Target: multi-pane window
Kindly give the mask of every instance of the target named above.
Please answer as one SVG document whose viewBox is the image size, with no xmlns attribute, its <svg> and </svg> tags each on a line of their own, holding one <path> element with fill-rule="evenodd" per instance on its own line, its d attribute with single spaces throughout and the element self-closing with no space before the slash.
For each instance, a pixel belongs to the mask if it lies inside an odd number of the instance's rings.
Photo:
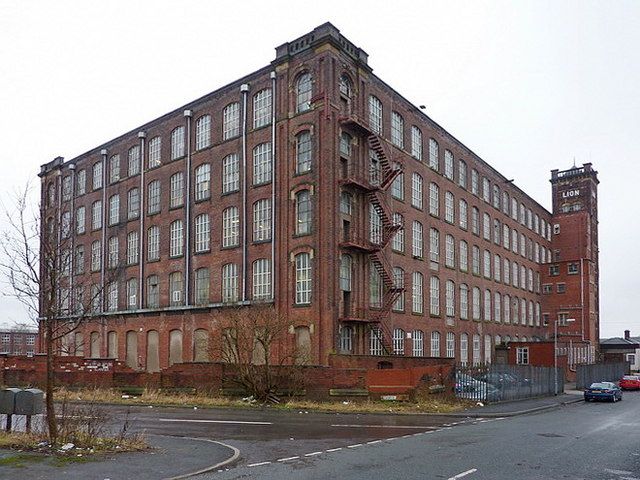
<svg viewBox="0 0 640 480">
<path fill-rule="evenodd" d="M 92 229 L 98 229 L 102 227 L 102 201 L 97 199 L 92 205 Z"/>
<path fill-rule="evenodd" d="M 445 194 L 445 221 L 449 223 L 454 223 L 454 198 L 453 193 L 447 191 Z"/>
<path fill-rule="evenodd" d="M 437 184 L 431 182 L 429 186 L 429 212 L 431 215 L 438 216 L 439 214 L 439 188 Z"/>
<path fill-rule="evenodd" d="M 472 169 L 471 172 L 471 190 L 472 194 L 477 195 L 478 195 L 479 191 L 479 176 L 478 172 L 474 169 Z"/>
<path fill-rule="evenodd" d="M 482 180 L 482 196 L 484 201 L 488 203 L 490 202 L 491 193 L 490 190 L 490 184 L 489 180 L 485 177 L 483 177 Z"/>
<path fill-rule="evenodd" d="M 422 224 L 418 221 L 413 220 L 412 229 L 412 253 L 413 257 L 418 258 L 423 258 L 423 228 Z"/>
<path fill-rule="evenodd" d="M 411 153 L 413 157 L 421 161 L 422 161 L 423 157 L 423 152 L 422 133 L 417 126 L 412 126 L 411 133 Z"/>
<path fill-rule="evenodd" d="M 512 266 L 512 283 L 514 287 L 518 287 L 519 277 L 519 267 L 517 263 L 513 261 Z"/>
<path fill-rule="evenodd" d="M 92 186 L 93 190 L 96 190 L 102 188 L 103 180 L 103 165 L 101 161 L 93 164 L 92 177 Z"/>
<path fill-rule="evenodd" d="M 346 132 L 342 132 L 340 136 L 339 148 L 341 156 L 350 157 L 351 154 L 352 136 Z"/>
<path fill-rule="evenodd" d="M 183 172 L 178 172 L 170 177 L 170 208 L 174 208 L 182 206 L 184 202 L 184 177 Z"/>
<path fill-rule="evenodd" d="M 452 332 L 448 332 L 446 335 L 446 357 L 449 358 L 454 358 L 455 356 L 455 334 Z"/>
<path fill-rule="evenodd" d="M 439 357 L 440 355 L 440 333 L 436 331 L 435 331 L 431 333 L 431 343 L 430 347 L 431 352 L 430 353 L 431 357 Z"/>
<path fill-rule="evenodd" d="M 492 308 L 491 307 L 492 298 L 491 297 L 491 291 L 487 289 L 484 292 L 484 320 L 486 321 L 490 321 L 491 319 Z"/>
<path fill-rule="evenodd" d="M 109 164 L 109 175 L 110 183 L 114 183 L 120 180 L 120 156 L 116 154 L 110 157 Z"/>
<path fill-rule="evenodd" d="M 253 241 L 266 241 L 271 239 L 271 199 L 261 199 L 254 203 L 253 208 Z"/>
<path fill-rule="evenodd" d="M 459 204 L 459 227 L 465 230 L 468 228 L 468 205 L 466 201 L 462 199 L 460 199 Z"/>
<path fill-rule="evenodd" d="M 209 214 L 204 213 L 195 217 L 195 251 L 196 253 L 208 251 L 210 248 L 210 221 Z"/>
<path fill-rule="evenodd" d="M 271 120 L 272 98 L 272 94 L 271 89 L 267 88 L 256 93 L 253 98 L 253 124 L 254 128 L 258 128 L 270 124 Z"/>
<path fill-rule="evenodd" d="M 341 353 L 351 353 L 353 346 L 353 327 L 346 325 L 340 326 L 339 335 L 339 347 Z"/>
<path fill-rule="evenodd" d="M 195 271 L 195 280 L 194 284 L 195 290 L 195 296 L 194 300 L 196 305 L 205 305 L 209 303 L 210 279 L 210 272 L 208 268 L 200 268 Z"/>
<path fill-rule="evenodd" d="M 412 312 L 422 314 L 423 312 L 423 274 L 420 272 L 414 272 L 412 279 Z"/>
<path fill-rule="evenodd" d="M 76 179 L 76 195 L 82 195 L 86 193 L 86 170 L 82 170 L 78 171 Z"/>
<path fill-rule="evenodd" d="M 486 241 L 491 239 L 491 219 L 489 215 L 485 212 L 484 214 L 483 212 L 483 237 Z"/>
<path fill-rule="evenodd" d="M 312 167 L 312 143 L 310 131 L 303 131 L 296 136 L 296 172 L 298 174 L 310 171 Z"/>
<path fill-rule="evenodd" d="M 140 195 L 139 190 L 136 186 L 135 188 L 130 189 L 127 195 L 127 219 L 133 219 L 139 217 L 140 213 Z"/>
<path fill-rule="evenodd" d="M 348 98 L 351 98 L 353 90 L 352 83 L 349 77 L 345 74 L 344 74 L 340 77 L 339 86 L 339 90 L 340 94 Z"/>
<path fill-rule="evenodd" d="M 176 220 L 170 224 L 170 257 L 174 257 L 181 256 L 183 253 L 184 238 L 183 220 Z"/>
<path fill-rule="evenodd" d="M 111 237 L 108 241 L 108 268 L 115 268 L 118 266 L 119 258 L 119 242 L 117 237 Z"/>
<path fill-rule="evenodd" d="M 120 195 L 116 194 L 109 197 L 109 225 L 114 225 L 120 221 Z"/>
<path fill-rule="evenodd" d="M 501 225 L 499 220 L 495 219 L 493 221 L 493 240 L 496 245 L 500 245 L 501 238 Z"/>
<path fill-rule="evenodd" d="M 239 190 L 239 183 L 240 179 L 239 170 L 239 161 L 238 156 L 236 153 L 225 156 L 222 163 L 222 194 Z"/>
<path fill-rule="evenodd" d="M 271 145 L 269 141 L 258 145 L 253 150 L 253 184 L 257 185 L 270 182 L 272 177 L 271 152 Z"/>
<path fill-rule="evenodd" d="M 480 303 L 481 303 L 480 296 L 480 289 L 477 287 L 473 287 L 472 292 L 472 316 L 473 320 L 479 321 L 481 317 L 480 316 L 481 312 Z"/>
<path fill-rule="evenodd" d="M 463 160 L 459 160 L 458 163 L 458 185 L 461 187 L 466 189 L 467 185 L 467 168 L 466 164 Z"/>
<path fill-rule="evenodd" d="M 295 207 L 296 221 L 295 230 L 298 235 L 308 234 L 311 232 L 312 218 L 312 210 L 309 190 L 301 190 L 295 194 Z"/>
<path fill-rule="evenodd" d="M 369 239 L 371 243 L 377 244 L 381 244 L 382 240 L 382 220 L 380 214 L 375 207 L 373 203 L 370 203 L 369 206 L 370 217 L 369 222 Z"/>
<path fill-rule="evenodd" d="M 211 173 L 211 169 L 210 164 L 206 163 L 201 165 L 195 169 L 195 200 L 198 201 L 210 198 L 211 192 L 210 184 L 211 182 L 210 177 Z"/>
<path fill-rule="evenodd" d="M 429 142 L 429 167 L 437 171 L 439 170 L 439 148 L 438 144 L 436 140 L 430 137 Z"/>
<path fill-rule="evenodd" d="M 445 295 L 446 317 L 453 317 L 455 314 L 455 286 L 453 281 L 449 280 L 445 282 Z"/>
<path fill-rule="evenodd" d="M 150 275 L 147 279 L 146 304 L 147 308 L 159 308 L 159 279 L 157 275 Z"/>
<path fill-rule="evenodd" d="M 509 206 L 510 204 L 509 195 L 507 192 L 503 192 L 502 195 L 502 210 L 505 215 L 509 215 Z"/>
<path fill-rule="evenodd" d="M 147 236 L 147 260 L 150 261 L 158 260 L 160 257 L 160 251 L 159 247 L 160 241 L 160 230 L 158 226 L 152 226 L 148 229 Z"/>
<path fill-rule="evenodd" d="M 423 205 L 423 181 L 422 176 L 414 172 L 412 175 L 412 181 L 411 202 L 412 206 L 417 208 L 422 209 Z"/>
<path fill-rule="evenodd" d="M 130 148 L 128 152 L 128 177 L 134 176 L 140 173 L 141 162 L 140 155 L 140 147 L 136 145 Z"/>
<path fill-rule="evenodd" d="M 107 285 L 107 310 L 112 312 L 118 310 L 118 282 L 112 282 Z"/>
<path fill-rule="evenodd" d="M 100 240 L 97 240 L 91 243 L 91 271 L 97 271 L 101 269 L 102 259 L 102 249 Z"/>
<path fill-rule="evenodd" d="M 160 180 L 154 180 L 148 184 L 147 202 L 148 204 L 148 214 L 154 214 L 160 211 Z"/>
<path fill-rule="evenodd" d="M 483 255 L 483 273 L 484 277 L 488 279 L 491 278 L 491 255 L 489 251 L 488 250 L 484 250 Z"/>
<path fill-rule="evenodd" d="M 511 314 L 510 316 L 511 308 L 511 300 L 509 295 L 505 295 L 503 298 L 503 317 L 504 323 L 510 323 L 511 319 Z"/>
<path fill-rule="evenodd" d="M 379 186 L 381 182 L 382 168 L 380 160 L 377 154 L 373 149 L 369 149 L 369 180 L 371 184 L 375 186 Z"/>
<path fill-rule="evenodd" d="M 68 238 L 71 232 L 71 212 L 67 211 L 66 211 L 62 214 L 61 219 L 61 234 L 63 238 Z"/>
<path fill-rule="evenodd" d="M 203 115 L 196 121 L 195 128 L 195 146 L 196 150 L 200 150 L 209 147 L 211 144 L 211 115 Z"/>
<path fill-rule="evenodd" d="M 68 175 L 63 178 L 62 185 L 62 200 L 66 201 L 71 199 L 72 193 L 72 186 L 71 177 L 72 176 Z"/>
<path fill-rule="evenodd" d="M 392 112 L 391 125 L 391 140 L 393 144 L 401 148 L 404 148 L 404 118 L 396 111 Z"/>
<path fill-rule="evenodd" d="M 380 308 L 382 305 L 382 279 L 380 274 L 371 262 L 369 265 L 369 306 L 375 308 Z"/>
<path fill-rule="evenodd" d="M 238 136 L 240 132 L 240 105 L 237 101 L 226 106 L 223 111 L 223 140 L 225 140 Z"/>
<path fill-rule="evenodd" d="M 305 112 L 311 108 L 312 88 L 312 76 L 307 72 L 300 75 L 297 80 L 296 85 L 296 113 Z"/>
<path fill-rule="evenodd" d="M 479 210 L 474 206 L 473 208 L 472 206 L 471 225 L 472 234 L 479 235 L 480 230 L 479 221 Z"/>
<path fill-rule="evenodd" d="M 412 355 L 420 357 L 424 355 L 424 335 L 423 331 L 419 330 L 414 330 L 412 333 Z"/>
<path fill-rule="evenodd" d="M 237 246 L 239 242 L 239 212 L 237 207 L 229 207 L 223 211 L 222 220 L 222 234 L 223 232 L 222 241 L 222 247 L 230 247 Z"/>
<path fill-rule="evenodd" d="M 499 209 L 500 207 L 500 189 L 497 185 L 493 185 L 493 193 L 492 200 L 494 208 Z"/>
<path fill-rule="evenodd" d="M 370 94 L 369 99 L 369 124 L 373 132 L 377 134 L 381 135 L 383 131 L 383 109 L 381 101 L 376 97 Z"/>
<path fill-rule="evenodd" d="M 468 271 L 468 246 L 467 241 L 461 240 L 459 244 L 459 266 L 460 270 L 464 272 Z"/>
<path fill-rule="evenodd" d="M 86 220 L 85 207 L 81 206 L 77 208 L 76 213 L 76 232 L 77 234 L 81 234 L 85 232 L 86 226 Z"/>
<path fill-rule="evenodd" d="M 433 262 L 439 262 L 440 258 L 439 256 L 440 248 L 440 235 L 438 230 L 434 228 L 430 228 L 430 260 Z"/>
<path fill-rule="evenodd" d="M 399 173 L 396 177 L 392 183 L 391 188 L 391 194 L 394 199 L 404 200 L 404 173 Z"/>
<path fill-rule="evenodd" d="M 346 254 L 342 254 L 340 259 L 339 282 L 341 291 L 350 292 L 352 289 L 352 266 L 353 262 L 351 256 Z"/>
<path fill-rule="evenodd" d="M 481 359 L 481 340 L 480 335 L 474 333 L 472 343 L 473 341 L 473 354 L 472 352 L 473 360 L 473 364 L 476 365 L 480 363 Z"/>
<path fill-rule="evenodd" d="M 505 224 L 503 224 L 502 229 L 503 238 L 502 243 L 504 248 L 508 250 L 510 247 L 510 231 L 509 227 Z"/>
<path fill-rule="evenodd" d="M 185 154 L 185 129 L 183 126 L 179 126 L 171 132 L 171 159 L 174 160 L 183 157 Z"/>
<path fill-rule="evenodd" d="M 222 301 L 225 303 L 234 302 L 238 301 L 238 271 L 237 264 L 230 263 L 224 265 L 222 268 Z"/>
<path fill-rule="evenodd" d="M 394 288 L 399 289 L 399 294 L 395 301 L 393 306 L 393 310 L 398 311 L 404 311 L 405 305 L 404 285 L 404 281 L 405 273 L 403 269 L 399 267 L 393 267 L 393 284 Z"/>
<path fill-rule="evenodd" d="M 370 331 L 370 350 L 369 355 L 382 355 L 383 349 L 383 333 L 379 327 L 373 327 Z"/>
<path fill-rule="evenodd" d="M 271 298 L 272 293 L 271 276 L 271 261 L 268 259 L 259 259 L 253 262 L 253 300 L 263 300 Z"/>
<path fill-rule="evenodd" d="M 454 158 L 452 152 L 446 149 L 445 148 L 444 161 L 444 174 L 445 178 L 452 180 L 454 179 Z"/>
<path fill-rule="evenodd" d="M 516 230 L 514 228 L 512 231 L 512 251 L 515 253 L 519 252 L 518 251 L 518 234 Z"/>
<path fill-rule="evenodd" d="M 182 272 L 172 272 L 169 276 L 169 300 L 171 306 L 177 306 L 183 303 L 182 297 L 183 289 L 183 276 Z"/>
<path fill-rule="evenodd" d="M 494 255 L 494 267 L 493 271 L 494 279 L 495 281 L 500 282 L 501 280 L 501 269 L 502 263 L 501 259 L 499 255 Z"/>
<path fill-rule="evenodd" d="M 148 149 L 148 168 L 154 168 L 160 166 L 161 162 L 161 137 L 157 136 L 149 140 Z"/>
<path fill-rule="evenodd" d="M 455 268 L 455 241 L 452 235 L 447 234 L 445 237 L 445 266 L 451 268 Z"/>
<path fill-rule="evenodd" d="M 439 278 L 435 276 L 431 276 L 430 281 L 430 314 L 436 316 L 440 315 L 440 283 Z"/>
<path fill-rule="evenodd" d="M 480 274 L 480 248 L 474 245 L 472 248 L 472 273 L 479 276 Z"/>
<path fill-rule="evenodd" d="M 75 254 L 75 273 L 80 274 L 84 273 L 85 263 L 85 250 L 84 245 L 80 245 L 76 247 Z"/>
<path fill-rule="evenodd" d="M 127 264 L 130 265 L 138 263 L 139 251 L 139 236 L 138 231 L 130 231 L 127 236 Z"/>
<path fill-rule="evenodd" d="M 299 305 L 302 304 L 309 304 L 311 300 L 311 294 L 312 290 L 311 285 L 312 280 L 311 277 L 311 257 L 309 253 L 304 252 L 295 256 L 295 268 L 296 275 L 295 279 L 296 283 L 295 298 L 295 303 Z"/>
<path fill-rule="evenodd" d="M 404 230 L 404 220 L 402 215 L 398 213 L 393 213 L 393 224 L 401 226 L 395 233 L 391 241 L 391 246 L 393 250 L 400 252 L 404 252 L 405 237 Z"/>
<path fill-rule="evenodd" d="M 460 318 L 464 320 L 468 320 L 468 298 L 469 292 L 467 284 L 460 284 Z"/>
<path fill-rule="evenodd" d="M 398 328 L 394 328 L 392 336 L 392 346 L 394 355 L 404 355 L 405 341 L 405 330 Z"/>
<path fill-rule="evenodd" d="M 126 283 L 126 291 L 127 309 L 130 310 L 136 309 L 137 305 L 137 300 L 138 282 L 137 278 L 130 278 Z"/>
<path fill-rule="evenodd" d="M 460 336 L 460 362 L 465 366 L 468 362 L 468 334 L 464 333 L 463 332 Z"/>
<path fill-rule="evenodd" d="M 502 300 L 501 296 L 499 292 L 495 292 L 494 295 L 494 319 L 497 323 L 502 321 L 502 317 L 501 310 Z"/>
</svg>

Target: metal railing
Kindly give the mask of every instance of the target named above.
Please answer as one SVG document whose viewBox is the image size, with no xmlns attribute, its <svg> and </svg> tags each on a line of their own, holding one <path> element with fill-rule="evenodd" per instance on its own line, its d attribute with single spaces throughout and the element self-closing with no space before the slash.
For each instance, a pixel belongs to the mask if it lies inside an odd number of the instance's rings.
<svg viewBox="0 0 640 480">
<path fill-rule="evenodd" d="M 526 365 L 512 365 L 482 364 L 480 365 L 457 365 L 454 372 L 455 378 L 454 391 L 457 398 L 486 403 L 492 403 L 554 395 L 555 391 L 554 382 L 554 367 L 537 367 Z M 564 371 L 558 368 L 558 392 L 564 392 Z"/>
</svg>

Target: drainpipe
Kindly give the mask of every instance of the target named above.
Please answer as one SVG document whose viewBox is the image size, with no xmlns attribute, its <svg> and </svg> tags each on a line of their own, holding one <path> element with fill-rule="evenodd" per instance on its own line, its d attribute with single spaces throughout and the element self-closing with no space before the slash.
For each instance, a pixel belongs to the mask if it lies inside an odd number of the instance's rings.
<svg viewBox="0 0 640 480">
<path fill-rule="evenodd" d="M 276 214 L 277 210 L 276 205 L 276 155 L 276 107 L 277 103 L 276 98 L 276 72 L 272 71 L 270 75 L 272 86 L 272 108 L 271 131 L 271 157 L 272 173 L 272 189 L 271 206 L 272 210 L 271 221 L 271 291 L 271 300 L 275 302 L 276 280 L 275 248 L 276 238 Z"/>
<path fill-rule="evenodd" d="M 584 258 L 580 258 L 580 265 L 581 287 L 581 323 L 582 327 L 581 328 L 581 333 L 583 342 L 585 338 L 584 333 L 584 291 Z"/>
<path fill-rule="evenodd" d="M 104 312 L 105 274 L 105 266 L 107 259 L 106 230 L 107 218 L 107 201 L 106 197 L 107 183 L 107 178 L 106 174 L 107 168 L 107 149 L 101 149 L 102 161 L 102 223 L 101 252 L 101 272 L 100 276 L 101 280 L 100 287 L 101 303 L 100 301 L 101 312 Z"/>
<path fill-rule="evenodd" d="M 185 292 L 184 305 L 187 306 L 190 304 L 190 270 L 191 242 L 190 238 L 191 226 L 191 166 L 192 155 L 191 150 L 191 130 L 192 110 L 185 110 L 183 114 L 186 120 L 186 143 L 187 147 L 186 166 L 186 191 L 185 214 L 185 273 L 184 278 Z"/>
<path fill-rule="evenodd" d="M 145 248 L 145 230 L 144 226 L 145 212 L 145 200 L 146 196 L 145 181 L 145 168 L 146 164 L 145 159 L 145 152 L 146 132 L 140 131 L 138 134 L 140 153 L 139 152 L 140 162 L 140 169 L 139 200 L 140 205 L 139 210 L 139 259 L 139 271 L 138 300 L 137 302 L 139 310 L 143 308 L 144 283 L 144 270 Z"/>
<path fill-rule="evenodd" d="M 242 197 L 242 252 L 242 302 L 246 301 L 247 291 L 247 215 L 247 104 L 249 88 L 249 84 L 243 84 L 239 87 L 243 97 L 242 136 Z"/>
</svg>

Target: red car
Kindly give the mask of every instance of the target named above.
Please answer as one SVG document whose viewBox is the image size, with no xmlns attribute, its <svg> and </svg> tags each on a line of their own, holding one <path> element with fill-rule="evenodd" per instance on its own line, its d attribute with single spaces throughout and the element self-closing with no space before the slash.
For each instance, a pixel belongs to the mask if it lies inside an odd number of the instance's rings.
<svg viewBox="0 0 640 480">
<path fill-rule="evenodd" d="M 619 383 L 620 388 L 624 390 L 636 390 L 640 389 L 640 376 L 631 375 L 627 375 L 622 378 Z"/>
</svg>

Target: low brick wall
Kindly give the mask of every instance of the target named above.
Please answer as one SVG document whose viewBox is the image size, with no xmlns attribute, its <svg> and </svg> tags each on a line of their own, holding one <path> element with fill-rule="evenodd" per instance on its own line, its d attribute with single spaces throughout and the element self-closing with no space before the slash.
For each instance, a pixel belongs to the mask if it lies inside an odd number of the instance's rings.
<svg viewBox="0 0 640 480">
<path fill-rule="evenodd" d="M 422 384 L 442 384 L 454 365 L 448 359 L 422 358 L 347 356 L 332 356 L 331 366 L 304 366 L 296 375 L 300 381 L 294 381 L 296 387 L 302 387 L 307 398 L 322 400 L 332 398 L 378 396 L 382 394 L 409 393 Z M 235 379 L 236 373 L 235 366 L 223 363 L 198 363 L 194 362 L 177 364 L 156 373 L 133 371 L 122 362 L 112 359 L 89 359 L 81 357 L 58 357 L 55 361 L 55 372 L 56 384 L 63 386 L 116 388 L 133 387 L 174 389 L 172 388 L 192 388 L 199 392 L 218 394 L 223 391 L 240 393 Z M 33 386 L 44 387 L 46 372 L 46 357 L 39 355 L 34 357 L 0 356 L 0 383 L 9 386 Z M 384 362 L 385 369 L 380 369 L 380 362 Z M 398 368 L 389 369 L 390 365 Z"/>
</svg>

